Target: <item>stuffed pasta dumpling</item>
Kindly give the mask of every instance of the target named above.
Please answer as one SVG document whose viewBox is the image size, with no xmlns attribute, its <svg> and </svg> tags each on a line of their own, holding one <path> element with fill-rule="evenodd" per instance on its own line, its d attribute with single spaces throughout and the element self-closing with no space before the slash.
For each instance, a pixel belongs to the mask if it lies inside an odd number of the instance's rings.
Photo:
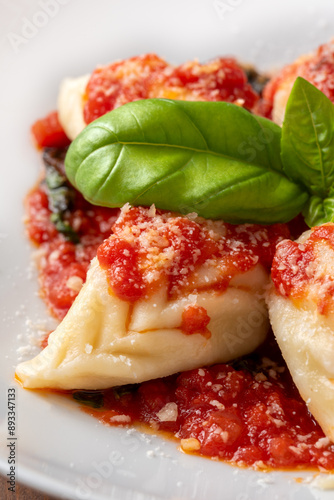
<svg viewBox="0 0 334 500">
<path fill-rule="evenodd" d="M 262 226 L 248 224 L 235 226 L 218 221 L 203 220 L 194 214 L 186 216 L 139 207 L 135 208 L 125 205 L 113 228 L 113 234 L 103 242 L 91 264 L 86 282 L 66 316 L 49 338 L 48 346 L 34 359 L 21 363 L 15 373 L 25 388 L 100 389 L 128 383 L 135 383 L 218 362 L 226 362 L 252 351 L 264 340 L 268 329 L 268 317 L 263 292 L 269 281 L 268 272 L 276 243 L 288 235 L 286 225 Z"/>
<path fill-rule="evenodd" d="M 310 411 L 322 428 L 327 437 L 334 441 L 334 224 L 328 223 L 306 232 L 295 242 L 286 240 L 279 244 L 274 258 L 272 272 L 273 285 L 268 298 L 269 313 L 274 333 L 293 379 L 302 397 L 306 402 Z"/>
</svg>

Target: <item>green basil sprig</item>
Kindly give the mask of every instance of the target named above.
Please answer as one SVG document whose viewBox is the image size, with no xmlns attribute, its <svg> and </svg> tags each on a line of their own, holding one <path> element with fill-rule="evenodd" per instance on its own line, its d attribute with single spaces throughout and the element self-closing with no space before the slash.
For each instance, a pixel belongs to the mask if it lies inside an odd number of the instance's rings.
<svg viewBox="0 0 334 500">
<path fill-rule="evenodd" d="M 74 186 L 92 203 L 104 206 L 119 207 L 128 202 L 133 205 L 150 205 L 154 203 L 159 208 L 185 213 L 194 212 L 206 218 L 219 218 L 232 223 L 252 222 L 257 223 L 287 222 L 301 211 L 309 198 L 305 186 L 286 176 L 280 157 L 281 129 L 271 121 L 254 115 L 240 107 L 226 102 L 192 102 L 152 99 L 129 103 L 105 115 L 88 125 L 72 143 L 66 155 L 65 164 L 67 176 Z"/>
<path fill-rule="evenodd" d="M 43 161 L 45 168 L 45 182 L 47 187 L 47 191 L 49 204 L 49 208 L 51 212 L 50 220 L 55 226 L 58 232 L 63 234 L 66 239 L 76 244 L 80 241 L 79 235 L 74 230 L 66 219 L 65 215 L 72 207 L 75 191 L 68 181 L 63 170 L 64 152 L 55 148 L 45 148 L 43 152 Z"/>
<path fill-rule="evenodd" d="M 330 221 L 334 215 L 334 105 L 323 93 L 303 78 L 298 77 L 289 96 L 282 128 L 282 140 L 281 145 L 284 170 L 289 178 L 304 185 L 310 194 L 310 198 L 303 212 L 306 222 L 310 227 Z"/>
</svg>

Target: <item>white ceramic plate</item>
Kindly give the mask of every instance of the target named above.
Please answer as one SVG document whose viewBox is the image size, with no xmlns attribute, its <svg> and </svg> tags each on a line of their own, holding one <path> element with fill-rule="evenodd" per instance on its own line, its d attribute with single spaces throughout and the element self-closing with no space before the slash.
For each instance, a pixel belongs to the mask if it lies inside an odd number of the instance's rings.
<svg viewBox="0 0 334 500">
<path fill-rule="evenodd" d="M 36 272 L 31 271 L 31 248 L 24 236 L 22 200 L 28 189 L 36 182 L 40 168 L 40 159 L 30 143 L 29 127 L 35 120 L 55 108 L 58 84 L 64 76 L 76 76 L 89 72 L 98 64 L 147 52 L 156 52 L 171 62 L 179 63 L 196 57 L 203 61 L 218 55 L 233 55 L 262 69 L 277 67 L 314 48 L 334 35 L 334 5 L 333 1 L 231 0 L 101 0 L 94 2 L 87 0 L 0 0 L 0 30 L 1 40 L 0 118 L 1 128 L 0 187 L 0 337 L 1 341 L 0 392 L 1 471 L 5 476 L 9 472 L 7 438 L 7 392 L 9 387 L 16 387 L 17 445 L 17 480 L 63 498 L 78 499 L 150 500 L 166 499 L 181 500 L 234 499 L 241 500 L 286 498 L 300 500 L 333 498 L 333 492 L 325 492 L 296 481 L 296 477 L 311 478 L 311 473 L 258 473 L 248 470 L 238 470 L 222 463 L 182 454 L 174 443 L 122 429 L 104 427 L 62 398 L 23 390 L 15 384 L 13 377 L 15 367 L 31 332 L 37 327 L 46 328 L 49 320 L 42 302 L 37 296 Z"/>
</svg>

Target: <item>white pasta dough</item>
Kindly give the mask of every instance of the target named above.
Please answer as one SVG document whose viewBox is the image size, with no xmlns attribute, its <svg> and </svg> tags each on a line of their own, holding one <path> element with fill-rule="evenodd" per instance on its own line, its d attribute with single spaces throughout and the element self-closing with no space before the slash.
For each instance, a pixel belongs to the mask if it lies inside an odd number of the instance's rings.
<svg viewBox="0 0 334 500">
<path fill-rule="evenodd" d="M 86 125 L 83 115 L 85 89 L 89 79 L 90 75 L 86 75 L 78 78 L 67 78 L 62 81 L 59 92 L 58 99 L 58 112 L 59 120 L 67 136 L 72 140 L 81 132 Z"/>
<path fill-rule="evenodd" d="M 228 361 L 252 351 L 264 340 L 268 329 L 268 317 L 262 292 L 269 278 L 261 265 L 236 277 L 235 285 L 231 282 L 229 288 L 224 292 L 211 291 L 184 295 L 173 301 L 166 301 L 166 290 L 162 287 L 148 299 L 137 301 L 131 313 L 129 303 L 121 300 L 109 291 L 105 273 L 94 258 L 88 273 L 87 280 L 64 320 L 50 336 L 48 346 L 34 359 L 21 363 L 15 373 L 25 388 L 90 389 L 101 389 L 128 383 L 135 383 L 210 364 Z M 195 304 L 205 307 L 211 320 L 208 326 L 211 333 L 210 339 L 199 333 L 187 335 L 180 330 L 182 312 L 186 304 Z"/>
</svg>

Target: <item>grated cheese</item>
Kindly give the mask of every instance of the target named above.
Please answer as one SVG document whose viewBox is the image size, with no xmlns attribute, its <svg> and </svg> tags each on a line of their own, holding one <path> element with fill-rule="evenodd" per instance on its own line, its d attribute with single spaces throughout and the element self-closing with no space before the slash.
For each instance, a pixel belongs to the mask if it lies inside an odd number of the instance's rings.
<svg viewBox="0 0 334 500">
<path fill-rule="evenodd" d="M 175 402 L 169 402 L 156 414 L 159 419 L 161 422 L 176 421 L 178 416 L 178 408 Z"/>
<path fill-rule="evenodd" d="M 199 441 L 195 438 L 189 438 L 187 439 L 181 439 L 181 448 L 185 451 L 197 451 L 199 450 L 201 446 Z"/>
</svg>

